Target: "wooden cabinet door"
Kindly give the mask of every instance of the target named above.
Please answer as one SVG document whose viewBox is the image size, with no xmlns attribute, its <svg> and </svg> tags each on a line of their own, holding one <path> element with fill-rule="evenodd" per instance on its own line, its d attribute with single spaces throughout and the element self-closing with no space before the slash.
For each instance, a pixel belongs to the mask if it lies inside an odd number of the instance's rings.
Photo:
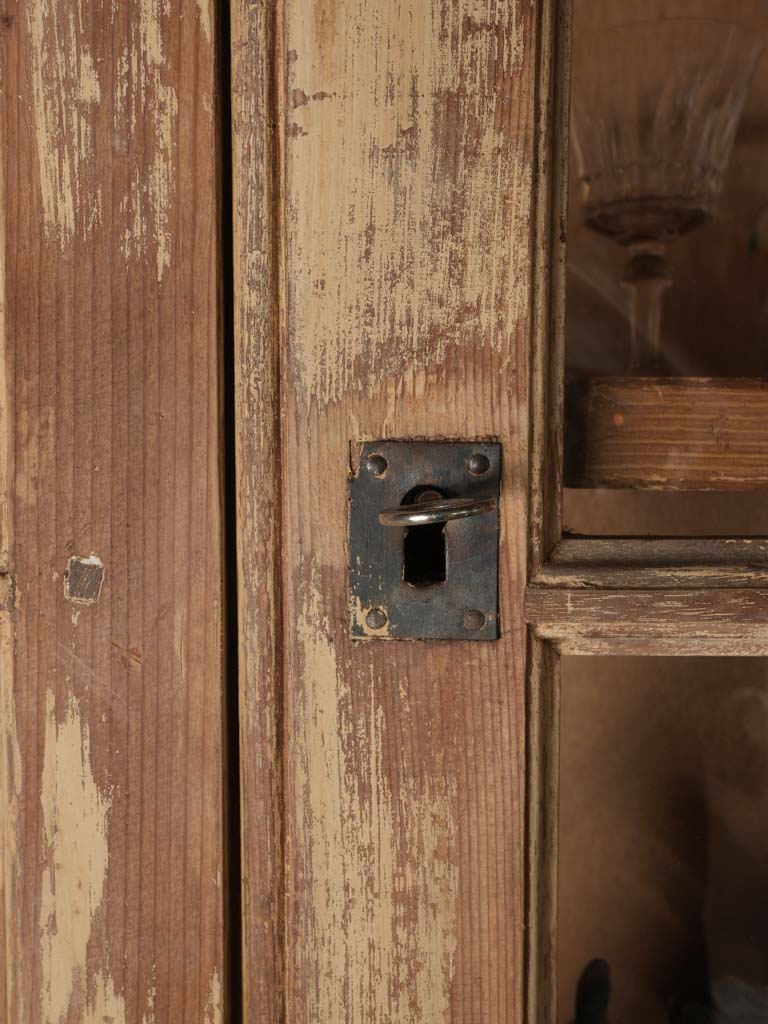
<svg viewBox="0 0 768 1024">
<path fill-rule="evenodd" d="M 14 0 L 0 16 L 0 227 L 0 1019 L 9 1024 L 217 1024 L 501 1024 L 571 1020 L 558 995 L 558 842 L 560 666 L 562 657 L 768 654 L 768 545 L 764 537 L 571 537 L 562 526 L 564 325 L 570 3 L 480 0 L 161 0 L 108 5 L 98 0 Z M 365 442 L 450 441 L 500 445 L 498 640 L 354 638 L 350 625 L 349 489 Z M 587 480 L 627 481 L 597 446 Z M 687 465 L 667 477 L 690 483 Z"/>
<path fill-rule="evenodd" d="M 220 124 L 216 109 L 213 3 L 147 0 L 112 5 L 93 0 L 11 0 L 0 15 L 0 711 L 0 1016 L 6 1024 L 221 1022 L 228 983 L 224 961 L 223 702 L 220 316 L 216 153 Z"/>
<path fill-rule="evenodd" d="M 634 679 L 654 673 L 653 657 L 766 655 L 766 540 L 756 536 L 695 537 L 654 513 L 666 536 L 569 536 L 562 523 L 565 248 L 568 219 L 568 121 L 571 4 L 372 3 L 288 0 L 278 5 L 236 5 L 233 26 L 233 201 L 242 798 L 243 1005 L 245 1020 L 308 1022 L 564 1022 L 572 1019 L 575 988 L 558 993 L 559 774 L 573 750 L 559 758 L 561 657 L 631 656 Z M 442 439 L 500 442 L 503 453 L 499 578 L 501 638 L 495 642 L 352 639 L 349 627 L 348 487 L 363 441 Z M 754 489 L 763 479 L 754 466 L 755 414 L 732 433 L 697 423 L 711 461 L 657 475 L 658 465 L 696 403 L 689 380 L 685 400 L 651 437 L 639 475 L 607 468 L 599 445 L 577 485 L 700 487 Z M 623 380 L 620 400 L 669 401 L 681 388 Z M 745 438 L 751 473 L 725 472 L 721 439 Z M 626 420 L 594 401 L 609 449 Z M 735 391 L 706 379 L 695 386 L 712 401 Z M 738 388 L 760 403 L 765 388 L 742 380 Z M 696 527 L 696 500 L 680 507 Z M 592 391 L 614 401 L 609 380 Z"/>
<path fill-rule="evenodd" d="M 532 287 L 537 243 L 546 255 L 548 230 L 534 200 L 545 157 L 537 142 L 549 100 L 551 12 L 548 4 L 290 0 L 280 5 L 236 3 L 232 42 L 240 636 L 244 987 L 245 1020 L 308 1022 L 505 1022 L 522 1020 L 524 983 L 526 630 L 522 603 L 528 563 L 531 335 L 544 329 L 541 298 Z M 347 587 L 349 463 L 359 442 L 382 439 L 494 439 L 503 451 L 500 552 L 500 638 L 497 642 L 351 640 Z"/>
</svg>

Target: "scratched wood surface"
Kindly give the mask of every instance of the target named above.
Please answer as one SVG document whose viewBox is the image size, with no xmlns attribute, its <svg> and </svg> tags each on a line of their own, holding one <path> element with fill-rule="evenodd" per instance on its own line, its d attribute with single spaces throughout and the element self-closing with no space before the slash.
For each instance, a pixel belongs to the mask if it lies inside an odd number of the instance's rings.
<svg viewBox="0 0 768 1024">
<path fill-rule="evenodd" d="M 708 589 L 600 590 L 574 588 L 528 587 L 525 600 L 525 614 L 537 637 L 553 642 L 562 652 L 585 654 L 610 653 L 737 654 L 743 656 L 765 656 L 768 651 L 768 591 L 765 587 Z"/>
<path fill-rule="evenodd" d="M 232 107 L 234 308 L 238 563 L 238 631 L 239 641 L 243 1000 L 243 1021 L 276 1024 L 283 1019 L 283 961 L 282 926 L 283 891 L 282 816 L 281 658 L 280 611 L 281 599 L 279 409 L 278 180 L 275 82 L 280 55 L 274 3 L 233 3 L 232 8 Z"/>
<path fill-rule="evenodd" d="M 88 0 L 10 1 L 0 17 L 4 266 L 2 316 L 6 362 L 0 374 L 0 413 L 5 414 L 4 386 L 10 399 L 10 578 L 14 594 L 0 606 L 3 915 L 2 1020 L 12 1024 L 169 1024 L 223 1020 L 221 544 L 213 14 L 209 1 L 141 0 L 126 5 Z"/>
<path fill-rule="evenodd" d="M 281 237 L 284 333 L 281 349 L 285 689 L 286 999 L 288 1020 L 334 1024 L 339 1021 L 489 1024 L 518 1020 L 522 1011 L 524 904 L 524 629 L 521 606 L 526 557 L 528 400 L 537 5 L 450 0 L 371 3 L 366 0 L 286 0 L 281 31 L 285 64 L 279 69 L 283 191 Z M 350 443 L 377 438 L 499 438 L 503 446 L 501 641 L 497 643 L 351 641 L 348 636 L 346 523 Z"/>
<path fill-rule="evenodd" d="M 762 538 L 576 538 L 568 537 L 553 549 L 549 560 L 531 581 L 538 585 L 564 588 L 581 587 L 588 588 L 653 590 L 678 587 L 682 589 L 767 587 L 768 583 L 768 541 Z"/>
</svg>

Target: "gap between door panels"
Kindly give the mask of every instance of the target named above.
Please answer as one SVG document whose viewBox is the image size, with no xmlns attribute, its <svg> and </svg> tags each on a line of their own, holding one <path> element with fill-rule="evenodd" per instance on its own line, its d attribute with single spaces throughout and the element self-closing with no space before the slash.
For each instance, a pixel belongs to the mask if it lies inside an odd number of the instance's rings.
<svg viewBox="0 0 768 1024">
<path fill-rule="evenodd" d="M 243 1005 L 240 776 L 239 703 L 237 542 L 235 436 L 234 313 L 234 280 L 232 158 L 231 6 L 229 0 L 216 0 L 216 74 L 219 92 L 217 114 L 218 180 L 218 252 L 221 349 L 220 359 L 222 527 L 223 579 L 224 583 L 223 642 L 225 661 L 223 763 L 222 767 L 224 884 L 223 891 L 225 991 L 225 1020 L 235 1024 L 241 1021 Z"/>
</svg>

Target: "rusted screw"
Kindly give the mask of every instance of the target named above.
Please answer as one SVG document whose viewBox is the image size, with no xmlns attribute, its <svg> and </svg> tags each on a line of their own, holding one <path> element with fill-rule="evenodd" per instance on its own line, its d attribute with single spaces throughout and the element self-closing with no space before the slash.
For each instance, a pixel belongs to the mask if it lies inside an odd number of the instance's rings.
<svg viewBox="0 0 768 1024">
<path fill-rule="evenodd" d="M 375 630 L 381 629 L 387 624 L 387 614 L 380 608 L 376 607 L 371 609 L 367 612 L 365 621 L 368 628 Z"/>
<path fill-rule="evenodd" d="M 468 630 L 477 631 L 483 628 L 485 624 L 486 618 L 482 611 L 476 609 L 472 609 L 465 612 L 463 620 L 464 627 Z"/>
<path fill-rule="evenodd" d="M 372 475 L 378 477 L 384 474 L 388 465 L 387 461 L 381 454 L 371 454 L 366 461 L 366 470 Z"/>
<path fill-rule="evenodd" d="M 471 474 L 475 476 L 482 476 L 488 471 L 490 464 L 488 457 L 486 455 L 479 453 L 475 453 L 469 460 L 468 467 Z"/>
</svg>

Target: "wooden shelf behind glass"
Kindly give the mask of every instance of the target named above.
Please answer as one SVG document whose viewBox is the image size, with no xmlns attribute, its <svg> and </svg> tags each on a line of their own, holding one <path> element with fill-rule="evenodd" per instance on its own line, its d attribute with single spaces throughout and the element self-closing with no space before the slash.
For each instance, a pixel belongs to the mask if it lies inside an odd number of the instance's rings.
<svg viewBox="0 0 768 1024">
<path fill-rule="evenodd" d="M 569 395 L 570 444 L 566 456 L 566 485 L 572 487 L 674 490 L 747 490 L 768 488 L 768 379 L 641 377 L 595 377 L 573 385 Z"/>
</svg>

